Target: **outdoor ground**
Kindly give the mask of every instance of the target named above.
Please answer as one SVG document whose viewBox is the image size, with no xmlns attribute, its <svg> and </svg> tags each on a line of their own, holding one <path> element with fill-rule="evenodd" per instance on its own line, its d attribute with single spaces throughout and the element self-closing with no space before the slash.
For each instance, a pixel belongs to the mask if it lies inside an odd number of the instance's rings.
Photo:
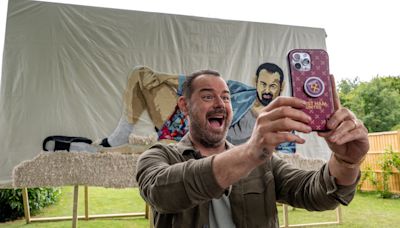
<svg viewBox="0 0 400 228">
<path fill-rule="evenodd" d="M 355 228 L 385 228 L 400 227 L 400 199 L 385 199 L 377 198 L 375 193 L 358 193 L 349 207 L 342 207 L 343 220 L 343 224 L 338 226 L 323 226 L 326 227 Z M 145 205 L 139 194 L 137 189 L 110 189 L 93 187 L 89 187 L 89 214 L 102 214 L 119 213 L 144 212 Z M 87 221 L 83 220 L 78 220 L 78 227 L 129 227 L 140 228 L 149 227 L 148 219 L 140 218 L 116 218 L 114 219 L 96 219 Z M 289 208 L 289 224 L 298 224 L 333 221 L 336 220 L 336 211 L 318 212 L 308 212 L 304 210 Z M 59 202 L 55 205 L 46 208 L 39 214 L 32 217 L 72 216 L 72 198 L 73 187 L 64 187 L 62 190 L 62 195 Z M 71 227 L 71 221 L 49 222 L 35 222 L 27 225 L 23 217 L 19 220 L 7 223 L 0 223 L 0 227 L 24 227 L 28 228 L 39 227 L 43 228 L 52 227 Z M 84 191 L 82 186 L 79 192 L 79 215 L 84 215 L 83 195 Z M 281 225 L 282 223 L 282 207 L 278 207 Z"/>
</svg>

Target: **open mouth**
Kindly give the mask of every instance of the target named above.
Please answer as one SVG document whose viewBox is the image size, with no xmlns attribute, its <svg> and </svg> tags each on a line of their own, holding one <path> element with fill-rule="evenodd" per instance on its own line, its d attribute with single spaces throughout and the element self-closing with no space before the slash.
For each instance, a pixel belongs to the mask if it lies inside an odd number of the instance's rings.
<svg viewBox="0 0 400 228">
<path fill-rule="evenodd" d="M 211 127 L 215 128 L 219 128 L 223 125 L 225 117 L 221 115 L 222 116 L 215 116 L 209 117 L 207 118 L 208 122 L 209 123 Z"/>
</svg>

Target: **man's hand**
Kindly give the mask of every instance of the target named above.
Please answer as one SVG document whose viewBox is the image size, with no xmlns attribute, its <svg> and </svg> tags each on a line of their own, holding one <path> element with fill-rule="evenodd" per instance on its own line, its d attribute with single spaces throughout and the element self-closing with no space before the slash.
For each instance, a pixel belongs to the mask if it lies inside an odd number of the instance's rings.
<svg viewBox="0 0 400 228">
<path fill-rule="evenodd" d="M 260 111 L 254 127 L 252 135 L 246 143 L 247 151 L 253 160 L 261 162 L 271 158 L 273 152 L 276 146 L 284 142 L 293 141 L 301 144 L 305 142 L 305 140 L 290 132 L 294 130 L 299 132 L 308 133 L 313 129 L 308 125 L 312 118 L 299 109 L 305 108 L 306 102 L 300 99 L 292 97 L 278 97 Z"/>
<path fill-rule="evenodd" d="M 327 126 L 330 131 L 321 133 L 318 134 L 325 138 L 329 146 L 338 158 L 346 162 L 351 163 L 357 163 L 361 161 L 364 156 L 365 156 L 369 149 L 368 131 L 361 120 L 357 119 L 354 113 L 347 109 L 341 107 L 339 98 L 336 90 L 333 76 L 331 76 L 331 80 L 333 85 L 333 95 L 335 111 L 328 121 Z"/>
<path fill-rule="evenodd" d="M 248 175 L 254 168 L 270 159 L 276 146 L 283 142 L 292 141 L 303 144 L 305 140 L 291 133 L 292 130 L 306 133 L 311 132 L 311 127 L 307 124 L 312 120 L 309 116 L 299 109 L 305 108 L 306 104 L 303 100 L 291 97 L 278 97 L 272 101 L 269 105 L 265 107 L 259 112 L 251 137 L 247 142 L 222 153 L 216 155 L 213 164 L 213 169 L 217 182 L 222 188 L 226 188 L 230 185 L 236 182 L 241 178 Z"/>
<path fill-rule="evenodd" d="M 331 76 L 333 96 L 334 100 L 335 111 L 328 121 L 327 126 L 330 131 L 326 132 L 320 132 L 319 135 L 324 137 L 332 151 L 334 153 L 329 162 L 329 170 L 332 176 L 336 177 L 336 183 L 343 185 L 349 185 L 354 184 L 359 173 L 359 167 L 362 161 L 369 149 L 368 131 L 362 122 L 349 110 L 340 106 L 340 101 L 337 94 L 333 76 Z"/>
<path fill-rule="evenodd" d="M 327 125 L 330 131 L 322 133 L 319 133 L 319 135 L 325 138 L 329 146 L 335 155 L 340 159 L 348 163 L 353 163 L 355 164 L 360 162 L 369 150 L 368 131 L 361 121 L 357 119 L 353 113 L 349 110 L 345 108 L 339 108 L 332 116 L 328 121 Z"/>
</svg>

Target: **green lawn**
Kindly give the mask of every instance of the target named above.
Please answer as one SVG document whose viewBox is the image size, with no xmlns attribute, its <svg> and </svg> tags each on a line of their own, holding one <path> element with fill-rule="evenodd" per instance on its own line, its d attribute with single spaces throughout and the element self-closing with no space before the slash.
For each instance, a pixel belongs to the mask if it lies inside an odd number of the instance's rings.
<svg viewBox="0 0 400 228">
<path fill-rule="evenodd" d="M 352 228 L 364 228 L 368 227 L 373 228 L 386 228 L 400 227 L 400 199 L 385 199 L 377 198 L 375 193 L 364 193 L 358 192 L 350 205 L 346 207 L 342 206 L 342 225 L 329 226 L 329 227 Z M 289 209 L 289 224 L 299 224 L 320 222 L 335 221 L 336 219 L 336 211 L 316 212 L 310 212 L 296 208 L 295 210 Z M 281 219 L 284 216 L 280 216 Z"/>
<path fill-rule="evenodd" d="M 123 189 L 119 189 L 95 187 L 89 187 L 88 189 L 89 207 L 89 215 L 106 214 L 113 214 L 139 212 L 145 212 L 145 204 L 138 192 L 138 188 Z M 78 220 L 78 227 L 144 227 L 148 227 L 149 221 L 143 217 L 133 218 L 134 217 L 126 218 L 100 219 L 84 220 Z M 72 216 L 73 196 L 73 187 L 62 187 L 62 194 L 58 203 L 44 209 L 39 213 L 31 218 L 49 217 Z M 23 219 L 7 223 L 0 223 L 0 227 L 52 227 L 56 228 L 63 227 L 71 227 L 72 223 L 71 220 L 51 222 L 34 222 L 26 225 L 24 218 Z M 84 187 L 79 187 L 78 210 L 78 215 L 84 215 Z"/>
<path fill-rule="evenodd" d="M 330 227 L 351 228 L 380 227 L 400 227 L 400 199 L 381 199 L 376 197 L 374 193 L 357 193 L 357 194 L 351 205 L 347 207 L 342 207 L 342 214 L 343 224 L 338 226 L 328 226 Z M 145 205 L 139 194 L 137 189 L 110 189 L 93 187 L 89 187 L 89 214 L 102 214 L 140 212 L 144 212 Z M 93 219 L 88 221 L 82 220 L 78 220 L 78 227 L 148 227 L 148 220 L 142 218 L 124 218 L 102 219 Z M 289 208 L 289 224 L 299 224 L 321 222 L 336 221 L 336 211 L 318 212 L 310 212 L 303 210 Z M 64 187 L 62 190 L 62 195 L 59 202 L 55 205 L 46 208 L 39 214 L 33 217 L 71 216 L 72 214 L 73 187 Z M 7 223 L 0 223 L 0 227 L 71 227 L 71 221 L 46 222 L 34 222 L 26 225 L 24 218 L 16 221 Z M 84 215 L 84 190 L 82 186 L 79 192 L 79 215 Z M 283 224 L 282 219 L 282 207 L 278 207 L 281 224 Z"/>
</svg>

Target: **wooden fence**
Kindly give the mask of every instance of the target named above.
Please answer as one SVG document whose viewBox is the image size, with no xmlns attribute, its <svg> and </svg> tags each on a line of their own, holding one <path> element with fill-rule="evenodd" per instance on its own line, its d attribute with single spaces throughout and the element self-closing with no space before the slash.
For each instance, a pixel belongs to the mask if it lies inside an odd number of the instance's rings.
<svg viewBox="0 0 400 228">
<path fill-rule="evenodd" d="M 391 149 L 393 151 L 400 154 L 400 131 L 390 131 L 388 132 L 370 133 L 369 135 L 370 149 L 364 162 L 361 167 L 361 170 L 364 172 L 369 168 L 373 170 L 375 173 L 379 182 L 378 186 L 381 188 L 383 182 L 382 179 L 382 171 L 379 165 L 379 161 L 383 158 L 385 150 Z M 393 169 L 394 174 L 390 176 L 388 183 L 389 187 L 389 191 L 393 193 L 400 193 L 400 175 L 399 170 Z M 367 180 L 361 185 L 361 190 L 370 191 L 377 190 L 375 186 Z"/>
</svg>

